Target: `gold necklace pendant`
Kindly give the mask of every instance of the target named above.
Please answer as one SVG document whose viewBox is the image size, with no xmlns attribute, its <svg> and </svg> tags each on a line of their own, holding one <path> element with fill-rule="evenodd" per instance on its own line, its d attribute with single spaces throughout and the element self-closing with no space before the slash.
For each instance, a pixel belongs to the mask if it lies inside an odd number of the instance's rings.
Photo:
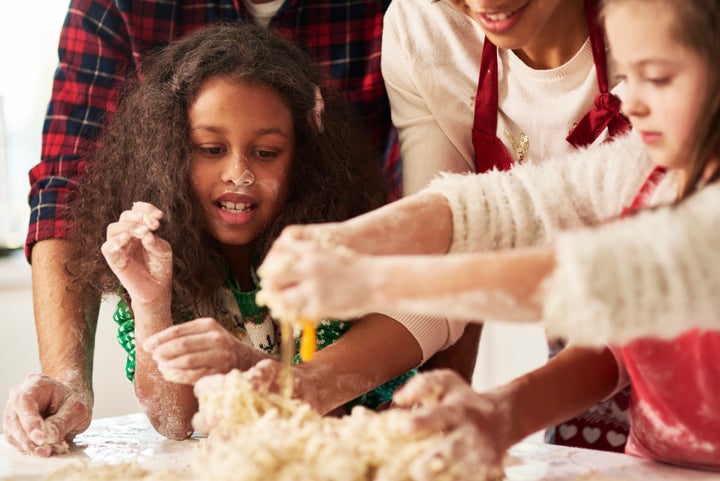
<svg viewBox="0 0 720 481">
<path fill-rule="evenodd" d="M 527 135 L 523 132 L 520 133 L 520 137 L 519 142 L 509 130 L 505 130 L 505 135 L 511 145 L 511 148 L 515 156 L 517 164 L 521 164 L 526 161 L 529 147 L 529 140 Z"/>
</svg>

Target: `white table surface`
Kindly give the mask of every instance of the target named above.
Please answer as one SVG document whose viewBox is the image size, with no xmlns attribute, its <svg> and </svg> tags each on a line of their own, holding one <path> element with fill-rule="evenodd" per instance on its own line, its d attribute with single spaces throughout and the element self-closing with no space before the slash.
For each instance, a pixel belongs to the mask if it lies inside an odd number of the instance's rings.
<svg viewBox="0 0 720 481">
<path fill-rule="evenodd" d="M 133 461 L 153 470 L 173 469 L 191 478 L 193 456 L 201 440 L 193 438 L 186 441 L 173 441 L 165 439 L 154 431 L 142 413 L 94 420 L 89 429 L 76 437 L 69 454 L 44 458 L 21 454 L 9 445 L 3 437 L 0 441 L 0 480 L 27 481 L 41 480 L 49 473 L 69 463 L 76 463 L 80 460 L 93 464 L 129 462 Z M 532 443 L 520 443 L 511 449 L 506 469 L 507 481 L 720 481 L 720 473 L 704 472 L 673 467 L 626 455 Z"/>
</svg>

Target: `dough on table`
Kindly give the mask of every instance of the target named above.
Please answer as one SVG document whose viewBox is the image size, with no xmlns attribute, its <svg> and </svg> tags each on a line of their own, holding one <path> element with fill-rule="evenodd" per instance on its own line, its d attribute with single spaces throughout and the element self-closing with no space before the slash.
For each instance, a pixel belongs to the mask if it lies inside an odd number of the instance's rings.
<svg viewBox="0 0 720 481">
<path fill-rule="evenodd" d="M 199 447 L 192 464 L 192 473 L 151 472 L 135 464 L 100 467 L 91 467 L 64 474 L 56 472 L 46 481 L 112 481 L 119 480 L 168 481 L 180 480 L 217 481 L 414 481 L 420 462 L 434 481 L 493 481 L 502 479 L 504 474 L 501 466 L 474 466 L 470 469 L 453 461 L 450 447 L 461 433 L 410 433 L 405 429 L 408 413 L 398 409 L 377 412 L 358 406 L 349 415 L 342 417 L 322 417 L 303 402 L 285 398 L 275 393 L 255 391 L 239 371 L 235 370 L 210 382 L 211 388 L 201 388 L 199 396 L 200 414 L 210 426 L 209 436 Z"/>
</svg>

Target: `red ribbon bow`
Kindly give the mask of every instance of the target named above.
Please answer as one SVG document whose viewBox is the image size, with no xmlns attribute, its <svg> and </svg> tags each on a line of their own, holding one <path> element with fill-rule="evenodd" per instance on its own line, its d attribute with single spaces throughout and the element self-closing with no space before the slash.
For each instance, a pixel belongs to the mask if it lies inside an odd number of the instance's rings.
<svg viewBox="0 0 720 481">
<path fill-rule="evenodd" d="M 572 130 L 566 138 L 569 143 L 575 147 L 579 147 L 588 145 L 592 143 L 600 132 L 602 132 L 607 126 L 609 137 L 613 137 L 619 134 L 630 130 L 630 123 L 626 117 L 620 111 L 621 102 L 619 98 L 610 92 L 598 93 L 594 100 L 595 108 L 589 111 Z"/>
</svg>

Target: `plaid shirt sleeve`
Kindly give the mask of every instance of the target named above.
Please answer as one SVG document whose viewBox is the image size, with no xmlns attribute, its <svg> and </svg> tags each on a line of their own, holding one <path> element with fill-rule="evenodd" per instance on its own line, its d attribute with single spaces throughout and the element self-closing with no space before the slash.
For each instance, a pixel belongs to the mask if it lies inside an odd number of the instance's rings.
<svg viewBox="0 0 720 481">
<path fill-rule="evenodd" d="M 42 135 L 42 160 L 30 172 L 30 186 L 29 201 L 31 212 L 25 251 L 29 260 L 33 243 L 44 239 L 65 237 L 67 233 L 68 203 L 84 167 L 83 151 L 92 144 L 106 115 L 115 111 L 115 93 L 122 79 L 122 72 L 134 68 L 132 54 L 122 18 L 111 2 L 104 5 L 99 2 L 81 0 L 72 2 L 62 29 L 58 48 L 59 64 L 54 76 L 51 100 L 48 107 Z"/>
</svg>

